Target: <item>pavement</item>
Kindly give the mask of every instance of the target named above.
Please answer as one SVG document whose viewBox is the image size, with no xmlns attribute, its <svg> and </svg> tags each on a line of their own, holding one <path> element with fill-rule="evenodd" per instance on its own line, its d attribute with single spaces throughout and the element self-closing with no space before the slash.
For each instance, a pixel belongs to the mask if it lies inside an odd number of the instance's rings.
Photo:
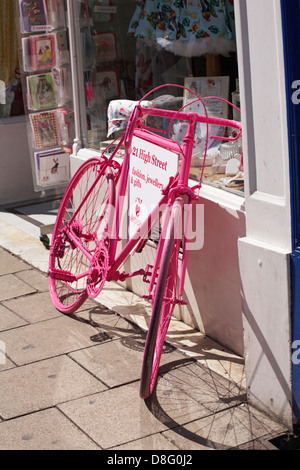
<svg viewBox="0 0 300 470">
<path fill-rule="evenodd" d="M 53 308 L 48 291 L 47 268 L 49 252 L 34 233 L 14 221 L 11 214 L 0 211 L 0 450 L 107 450 L 117 457 L 122 450 L 139 452 L 143 450 L 167 452 L 176 455 L 181 452 L 204 450 L 276 450 L 274 443 L 287 432 L 281 424 L 249 404 L 247 400 L 243 358 L 237 356 L 179 320 L 172 320 L 162 358 L 156 390 L 146 402 L 139 397 L 139 383 L 145 336 L 149 319 L 149 304 L 116 283 L 108 283 L 96 300 L 88 300 L 74 315 L 64 315 Z"/>
</svg>

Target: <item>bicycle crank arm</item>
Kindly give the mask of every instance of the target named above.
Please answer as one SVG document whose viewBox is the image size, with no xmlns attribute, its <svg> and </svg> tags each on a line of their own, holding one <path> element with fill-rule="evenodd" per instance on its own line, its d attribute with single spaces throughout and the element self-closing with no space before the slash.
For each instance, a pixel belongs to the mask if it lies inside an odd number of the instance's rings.
<svg viewBox="0 0 300 470">
<path fill-rule="evenodd" d="M 130 273 L 121 272 L 117 271 L 111 276 L 108 275 L 107 278 L 110 281 L 120 281 L 122 282 L 131 277 L 132 277 L 145 274 L 145 270 L 143 269 L 141 269 L 134 272 Z"/>
</svg>

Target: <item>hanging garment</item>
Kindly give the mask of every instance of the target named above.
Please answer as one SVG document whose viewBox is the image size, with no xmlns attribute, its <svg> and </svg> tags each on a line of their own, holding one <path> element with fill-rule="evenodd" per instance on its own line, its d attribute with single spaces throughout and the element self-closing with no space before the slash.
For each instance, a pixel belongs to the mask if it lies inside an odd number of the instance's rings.
<svg viewBox="0 0 300 470">
<path fill-rule="evenodd" d="M 133 37 L 153 40 L 166 50 L 185 57 L 200 56 L 208 53 L 226 55 L 236 50 L 235 35 L 234 6 L 234 0 L 138 0 L 135 12 L 131 20 L 128 32 Z"/>
</svg>

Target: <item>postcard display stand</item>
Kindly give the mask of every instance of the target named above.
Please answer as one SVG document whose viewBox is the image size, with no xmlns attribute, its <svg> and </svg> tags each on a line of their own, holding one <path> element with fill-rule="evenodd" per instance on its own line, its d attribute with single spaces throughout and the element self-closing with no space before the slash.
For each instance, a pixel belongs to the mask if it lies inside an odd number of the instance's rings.
<svg viewBox="0 0 300 470">
<path fill-rule="evenodd" d="M 32 164 L 35 190 L 37 191 L 66 186 L 70 178 L 70 167 L 69 163 L 72 143 L 74 136 L 74 118 L 72 96 L 72 83 L 66 24 L 66 14 L 64 0 L 16 0 L 19 13 L 23 87 L 27 98 L 25 105 L 26 113 L 28 117 L 28 133 L 32 154 Z"/>
</svg>

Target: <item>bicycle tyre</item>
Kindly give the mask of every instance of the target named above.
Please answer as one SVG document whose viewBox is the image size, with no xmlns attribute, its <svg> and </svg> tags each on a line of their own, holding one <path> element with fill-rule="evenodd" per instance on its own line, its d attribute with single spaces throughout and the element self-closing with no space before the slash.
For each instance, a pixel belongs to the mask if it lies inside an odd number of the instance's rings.
<svg viewBox="0 0 300 470">
<path fill-rule="evenodd" d="M 175 305 L 170 299 L 176 297 L 179 252 L 181 240 L 176 235 L 182 213 L 182 208 L 183 202 L 181 198 L 177 198 L 173 205 L 168 225 L 167 233 L 162 252 L 159 271 L 156 288 L 154 294 L 150 323 L 146 338 L 141 377 L 140 384 L 140 397 L 144 399 L 148 398 L 151 394 L 155 386 L 162 352 L 165 339 Z"/>
<path fill-rule="evenodd" d="M 92 256 L 101 242 L 109 251 L 109 237 L 107 229 L 114 211 L 115 199 L 115 183 L 111 169 L 108 166 L 98 180 L 99 175 L 103 169 L 103 163 L 97 158 L 91 158 L 81 165 L 71 180 L 64 194 L 57 216 L 53 232 L 49 260 L 49 268 L 48 275 L 50 296 L 55 307 L 63 313 L 69 314 L 76 311 L 88 297 L 87 288 L 87 276 L 77 280 L 72 280 L 72 275 L 79 275 L 87 270 L 90 264 L 84 253 L 69 240 L 65 230 L 71 228 L 82 245 Z M 76 207 L 80 209 L 74 220 L 70 225 L 73 211 L 76 211 Z"/>
</svg>

